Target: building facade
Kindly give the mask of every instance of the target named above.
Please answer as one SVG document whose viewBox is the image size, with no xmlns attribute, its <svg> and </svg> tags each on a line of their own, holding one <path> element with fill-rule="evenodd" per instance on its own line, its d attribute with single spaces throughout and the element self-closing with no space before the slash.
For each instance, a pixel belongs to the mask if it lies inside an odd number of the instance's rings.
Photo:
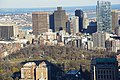
<svg viewBox="0 0 120 80">
<path fill-rule="evenodd" d="M 18 30 L 16 26 L 9 24 L 0 24 L 0 36 L 1 40 L 10 40 L 12 36 L 13 37 L 17 37 L 18 34 Z"/>
<path fill-rule="evenodd" d="M 120 18 L 119 20 L 119 27 L 120 25 Z"/>
<path fill-rule="evenodd" d="M 54 21 L 55 27 L 55 31 L 59 31 L 59 30 L 62 26 L 62 29 L 66 31 L 66 23 L 68 20 L 68 16 L 66 14 L 65 10 L 62 10 L 62 7 L 57 7 L 57 9 L 58 10 L 54 11 Z"/>
<path fill-rule="evenodd" d="M 54 14 L 50 14 L 49 17 L 49 26 L 51 30 L 52 28 L 53 33 L 55 30 L 55 29 L 54 25 L 55 27 L 54 22 Z"/>
<path fill-rule="evenodd" d="M 92 59 L 91 64 L 91 76 L 92 80 L 118 80 L 118 63 L 116 59 L 114 58 L 95 58 L 97 59 Z"/>
<path fill-rule="evenodd" d="M 40 63 L 39 65 L 36 69 L 36 80 L 49 80 L 48 75 L 48 71 L 47 64 L 44 62 Z"/>
<path fill-rule="evenodd" d="M 83 29 L 87 29 L 89 24 L 89 20 L 87 16 L 87 13 L 84 13 L 83 24 Z"/>
<path fill-rule="evenodd" d="M 75 10 L 75 16 L 78 16 L 79 18 L 79 32 L 82 32 L 83 30 L 83 24 L 84 14 L 82 10 Z"/>
<path fill-rule="evenodd" d="M 32 24 L 33 29 L 33 33 L 34 35 L 38 35 L 48 31 L 49 27 L 49 16 L 47 12 L 33 12 L 32 15 L 32 22 L 33 26 Z"/>
<path fill-rule="evenodd" d="M 96 49 L 105 49 L 105 41 L 111 36 L 107 33 L 97 32 L 92 34 L 93 42 L 93 48 Z"/>
<path fill-rule="evenodd" d="M 119 26 L 115 28 L 115 31 L 116 35 L 120 37 L 120 26 Z"/>
<path fill-rule="evenodd" d="M 73 28 L 73 32 L 74 34 L 79 33 L 79 17 L 75 16 L 74 15 L 71 19 L 72 24 Z"/>
<path fill-rule="evenodd" d="M 118 52 L 116 51 L 120 50 L 120 40 L 118 39 L 113 39 L 111 40 L 106 40 L 105 44 L 106 48 L 107 51 L 112 52 Z"/>
<path fill-rule="evenodd" d="M 22 69 L 21 67 L 21 80 L 35 80 L 35 75 L 34 77 L 35 73 L 34 75 L 35 71 L 36 64 L 33 62 L 29 62 L 25 64 L 24 64 Z"/>
<path fill-rule="evenodd" d="M 28 62 L 23 65 L 23 68 L 21 68 L 21 79 L 19 80 L 62 80 L 62 76 L 64 75 L 64 71 L 62 70 L 54 64 L 51 63 L 46 60 L 43 60 L 39 61 L 34 61 Z"/>
<path fill-rule="evenodd" d="M 91 34 L 97 32 L 97 22 L 95 22 L 91 21 L 91 23 L 90 21 L 86 31 L 84 32 Z"/>
<path fill-rule="evenodd" d="M 71 31 L 70 28 L 71 30 L 70 26 L 71 22 L 69 19 L 66 23 L 66 33 L 67 31 L 70 35 Z"/>
<path fill-rule="evenodd" d="M 117 26 L 118 28 L 119 23 L 118 25 L 118 12 L 116 10 L 112 10 L 112 30 L 114 31 Z"/>
<path fill-rule="evenodd" d="M 97 1 L 97 8 L 96 6 L 97 10 L 96 8 L 97 12 L 96 10 L 97 16 L 97 31 L 100 32 L 102 31 L 105 32 L 111 33 L 112 31 L 112 22 L 111 9 L 111 3 L 108 1 Z"/>
</svg>

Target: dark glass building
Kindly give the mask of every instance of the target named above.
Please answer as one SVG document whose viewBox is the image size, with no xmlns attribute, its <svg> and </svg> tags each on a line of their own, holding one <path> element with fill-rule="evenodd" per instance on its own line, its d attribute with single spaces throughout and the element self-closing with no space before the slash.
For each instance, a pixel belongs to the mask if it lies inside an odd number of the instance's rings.
<svg viewBox="0 0 120 80">
<path fill-rule="evenodd" d="M 76 10 L 75 12 L 75 16 L 78 16 L 79 18 L 79 32 L 83 32 L 83 22 L 84 14 L 82 10 Z"/>
<path fill-rule="evenodd" d="M 119 20 L 119 26 L 120 24 L 120 18 Z"/>
<path fill-rule="evenodd" d="M 64 75 L 63 80 L 86 80 L 83 78 L 83 74 L 82 67 L 80 64 L 80 69 L 78 70 L 70 70 Z"/>
<path fill-rule="evenodd" d="M 49 24 L 51 30 L 52 28 L 53 33 L 55 31 L 54 22 L 54 14 L 55 13 L 49 15 Z"/>
<path fill-rule="evenodd" d="M 91 23 L 90 21 L 87 29 L 85 32 L 91 34 L 97 32 L 97 22 L 95 22 L 91 21 Z"/>
<path fill-rule="evenodd" d="M 71 34 L 71 30 L 70 26 L 71 28 L 71 23 L 69 19 L 66 23 L 66 33 L 67 31 L 70 35 Z"/>
<path fill-rule="evenodd" d="M 91 64 L 91 70 L 90 73 L 91 71 L 91 76 L 92 80 L 118 80 L 118 63 L 116 59 L 114 58 L 95 58 L 97 59 L 92 59 Z"/>
</svg>

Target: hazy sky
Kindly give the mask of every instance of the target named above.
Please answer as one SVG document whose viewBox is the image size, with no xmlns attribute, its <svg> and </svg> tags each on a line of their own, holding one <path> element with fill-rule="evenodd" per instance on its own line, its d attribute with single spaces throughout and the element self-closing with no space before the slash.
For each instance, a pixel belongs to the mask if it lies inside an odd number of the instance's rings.
<svg viewBox="0 0 120 80">
<path fill-rule="evenodd" d="M 92 5 L 96 5 L 96 1 L 98 0 L 0 0 L 0 8 L 34 8 L 47 7 L 51 7 L 64 6 L 62 7 L 67 6 L 83 6 Z M 120 4 L 120 0 L 108 0 L 106 1 L 111 1 L 112 4 Z"/>
</svg>

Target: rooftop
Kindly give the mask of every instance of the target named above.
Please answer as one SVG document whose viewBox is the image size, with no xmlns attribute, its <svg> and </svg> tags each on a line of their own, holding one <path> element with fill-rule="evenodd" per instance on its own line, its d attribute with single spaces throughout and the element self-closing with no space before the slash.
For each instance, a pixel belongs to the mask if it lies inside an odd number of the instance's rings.
<svg viewBox="0 0 120 80">
<path fill-rule="evenodd" d="M 48 12 L 34 12 L 31 14 L 48 14 Z"/>
<path fill-rule="evenodd" d="M 96 62 L 116 62 L 116 59 L 114 58 L 98 58 L 94 59 Z"/>
<path fill-rule="evenodd" d="M 77 70 L 70 70 L 66 73 L 69 74 L 75 74 L 79 71 Z"/>
<path fill-rule="evenodd" d="M 25 66 L 32 66 L 37 65 L 33 62 L 29 62 L 25 64 L 23 65 Z"/>
<path fill-rule="evenodd" d="M 0 26 L 15 26 L 15 24 L 0 24 Z"/>
</svg>

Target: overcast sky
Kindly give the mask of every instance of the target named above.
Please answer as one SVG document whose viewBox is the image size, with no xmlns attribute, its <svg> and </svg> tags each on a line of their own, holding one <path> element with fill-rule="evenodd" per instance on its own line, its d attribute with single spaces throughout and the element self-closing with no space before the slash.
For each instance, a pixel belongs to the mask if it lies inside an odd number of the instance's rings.
<svg viewBox="0 0 120 80">
<path fill-rule="evenodd" d="M 63 6 L 61 7 L 68 6 L 83 6 L 96 5 L 96 1 L 98 0 L 0 0 L 0 8 L 35 8 L 48 7 L 52 7 Z M 108 0 L 106 1 L 111 1 L 112 4 L 120 4 L 120 0 Z"/>
</svg>

